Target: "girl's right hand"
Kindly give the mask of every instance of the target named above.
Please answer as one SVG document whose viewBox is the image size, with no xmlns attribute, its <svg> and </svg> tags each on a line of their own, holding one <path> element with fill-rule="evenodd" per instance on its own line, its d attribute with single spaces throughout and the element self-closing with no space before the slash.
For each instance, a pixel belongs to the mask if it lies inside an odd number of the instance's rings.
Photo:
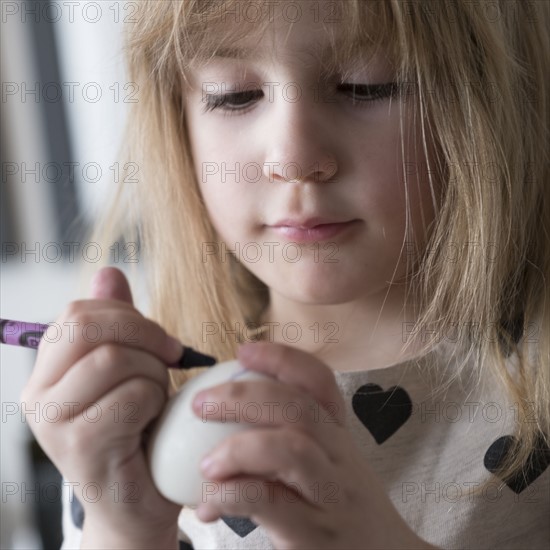
<svg viewBox="0 0 550 550">
<path fill-rule="evenodd" d="M 21 401 L 27 413 L 27 420 L 41 446 L 71 486 L 85 513 L 83 544 L 96 547 L 177 547 L 177 517 L 181 507 L 165 499 L 155 488 L 147 466 L 144 431 L 162 410 L 167 399 L 168 377 L 166 364 L 177 363 L 183 351 L 182 345 L 172 338 L 157 324 L 141 315 L 134 307 L 129 286 L 122 272 L 114 268 L 104 268 L 94 275 L 92 299 L 72 302 L 57 320 L 57 326 L 62 328 L 62 336 L 54 342 L 42 337 L 33 373 L 22 394 Z"/>
</svg>

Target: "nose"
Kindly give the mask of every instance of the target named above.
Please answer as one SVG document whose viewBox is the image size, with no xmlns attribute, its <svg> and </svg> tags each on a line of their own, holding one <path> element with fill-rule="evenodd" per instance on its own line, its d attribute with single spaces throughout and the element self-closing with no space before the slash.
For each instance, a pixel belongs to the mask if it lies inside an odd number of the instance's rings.
<svg viewBox="0 0 550 550">
<path fill-rule="evenodd" d="M 323 119 L 322 109 L 312 99 L 303 97 L 293 104 L 280 98 L 276 98 L 272 111 L 274 119 L 270 126 L 272 130 L 268 134 L 263 167 L 263 173 L 269 182 L 328 182 L 334 177 L 338 170 L 336 158 L 329 145 L 330 123 L 327 118 Z"/>
</svg>

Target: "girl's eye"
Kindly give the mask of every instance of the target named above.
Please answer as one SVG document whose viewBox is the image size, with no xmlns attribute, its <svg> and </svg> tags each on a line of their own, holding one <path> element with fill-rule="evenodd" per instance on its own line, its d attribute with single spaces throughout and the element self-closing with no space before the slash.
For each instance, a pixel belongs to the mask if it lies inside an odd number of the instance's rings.
<svg viewBox="0 0 550 550">
<path fill-rule="evenodd" d="M 249 90 L 242 92 L 237 92 L 218 95 L 206 95 L 206 103 L 202 113 L 205 113 L 220 108 L 227 111 L 236 111 L 245 110 L 248 106 L 247 104 L 254 100 L 261 98 L 263 94 L 262 90 Z"/>
<path fill-rule="evenodd" d="M 399 84 L 395 82 L 365 85 L 361 84 L 343 83 L 338 86 L 338 90 L 351 97 L 352 105 L 362 104 L 366 104 L 383 100 L 396 95 L 399 90 Z M 260 99 L 263 95 L 263 91 L 258 89 L 241 92 L 237 92 L 218 95 L 206 95 L 206 103 L 203 109 L 203 113 L 218 109 L 229 112 L 245 111 L 255 100 Z"/>
<path fill-rule="evenodd" d="M 399 91 L 400 85 L 396 82 L 391 82 L 389 83 L 364 85 L 362 84 L 350 84 L 346 83 L 339 85 L 339 89 L 348 95 L 351 95 L 351 100 L 354 105 L 358 103 L 370 103 L 383 100 L 387 98 L 395 96 Z"/>
</svg>

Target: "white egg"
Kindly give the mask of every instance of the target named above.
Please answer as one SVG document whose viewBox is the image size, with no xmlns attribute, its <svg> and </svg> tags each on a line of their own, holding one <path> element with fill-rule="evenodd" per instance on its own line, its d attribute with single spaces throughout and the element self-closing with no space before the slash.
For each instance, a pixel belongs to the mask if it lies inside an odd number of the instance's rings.
<svg viewBox="0 0 550 550">
<path fill-rule="evenodd" d="M 182 505 L 197 505 L 202 501 L 206 501 L 207 496 L 218 489 L 216 483 L 203 478 L 200 469 L 200 463 L 203 457 L 228 436 L 255 427 L 254 423 L 245 422 L 246 415 L 241 414 L 246 403 L 240 403 L 236 409 L 228 407 L 226 415 L 227 421 L 206 420 L 219 405 L 212 403 L 203 405 L 201 416 L 196 415 L 191 406 L 194 396 L 201 390 L 232 380 L 263 380 L 270 377 L 243 368 L 237 360 L 233 360 L 215 365 L 184 384 L 176 394 L 171 397 L 153 430 L 148 445 L 148 458 L 153 480 L 160 493 L 168 499 Z M 235 418 L 240 421 L 234 423 Z"/>
</svg>

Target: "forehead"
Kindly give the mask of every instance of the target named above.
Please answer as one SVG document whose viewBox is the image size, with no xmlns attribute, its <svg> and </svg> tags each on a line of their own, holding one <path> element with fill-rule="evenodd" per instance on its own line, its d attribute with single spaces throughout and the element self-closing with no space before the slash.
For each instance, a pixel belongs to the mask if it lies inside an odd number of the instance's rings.
<svg viewBox="0 0 550 550">
<path fill-rule="evenodd" d="M 287 2 L 265 2 L 257 0 L 221 1 L 219 11 L 201 15 L 193 24 L 190 19 L 185 19 L 180 29 L 182 38 L 175 49 L 180 54 L 177 59 L 182 61 L 177 72 L 185 78 L 196 69 L 220 60 L 232 60 L 279 64 L 294 64 L 306 67 L 319 66 L 322 74 L 345 73 L 359 65 L 367 65 L 376 58 L 395 64 L 399 58 L 396 52 L 399 41 L 395 39 L 393 26 L 385 15 L 384 4 L 372 3 L 368 0 L 345 0 L 341 2 L 310 0 Z M 267 5 L 274 5 L 273 10 L 261 11 L 263 16 L 255 20 L 245 14 L 258 12 L 247 12 L 247 6 Z M 285 9 L 285 5 L 299 6 L 299 12 Z"/>
<path fill-rule="evenodd" d="M 265 33 L 260 39 L 251 34 L 240 40 L 231 41 L 221 40 L 216 44 L 212 44 L 210 49 L 206 48 L 202 50 L 201 55 L 195 58 L 193 66 L 198 67 L 209 64 L 210 62 L 228 60 L 270 63 L 300 62 L 307 66 L 319 64 L 329 71 L 331 67 L 340 68 L 358 63 L 368 63 L 375 56 L 377 48 L 371 43 L 351 44 L 348 36 L 338 29 L 328 32 L 322 29 L 310 33 L 293 26 L 290 33 L 283 34 L 280 29 L 271 28 L 271 33 Z"/>
<path fill-rule="evenodd" d="M 222 44 L 210 53 L 210 57 L 221 59 L 271 61 L 284 56 L 302 56 L 321 61 L 328 60 L 333 56 L 335 52 L 340 52 L 346 47 L 348 42 L 342 34 L 334 36 L 325 35 L 309 36 L 305 34 L 300 34 L 300 38 L 296 40 L 288 39 L 284 43 L 264 40 L 257 42 L 253 45 Z M 365 47 L 360 50 L 366 58 L 371 53 L 371 48 Z"/>
</svg>

